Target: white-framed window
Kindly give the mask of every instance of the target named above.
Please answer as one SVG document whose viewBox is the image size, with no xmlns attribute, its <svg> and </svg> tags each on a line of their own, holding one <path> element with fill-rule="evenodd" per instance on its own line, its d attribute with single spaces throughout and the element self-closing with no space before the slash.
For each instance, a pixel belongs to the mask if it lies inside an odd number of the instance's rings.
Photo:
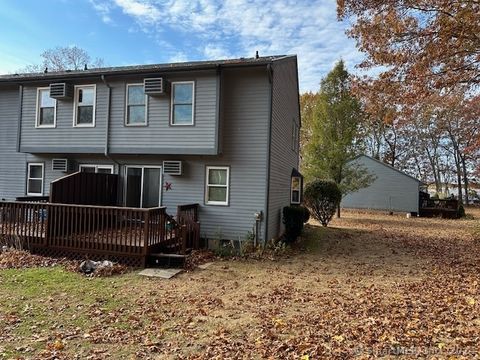
<svg viewBox="0 0 480 360">
<path fill-rule="evenodd" d="M 96 93 L 96 85 L 76 85 L 74 92 L 74 121 L 73 123 L 74 127 L 95 127 L 95 115 Z"/>
<path fill-rule="evenodd" d="M 50 98 L 50 90 L 49 87 L 39 88 L 37 90 L 36 122 L 36 128 L 54 128 L 56 125 L 56 106 L 57 104 L 56 99 Z"/>
<path fill-rule="evenodd" d="M 105 165 L 85 164 L 80 164 L 79 166 L 79 170 L 80 172 L 101 173 L 113 174 L 114 172 L 114 166 L 112 165 Z"/>
<path fill-rule="evenodd" d="M 143 126 L 147 125 L 147 103 L 148 101 L 147 96 L 144 92 L 144 84 L 127 84 L 126 91 L 126 98 L 125 121 L 125 126 Z"/>
<path fill-rule="evenodd" d="M 229 205 L 229 176 L 230 168 L 227 166 L 206 166 L 205 197 L 205 203 L 212 205 Z"/>
<path fill-rule="evenodd" d="M 301 188 L 302 178 L 298 176 L 292 176 L 291 179 L 291 204 L 300 204 L 301 202 Z"/>
<path fill-rule="evenodd" d="M 299 148 L 299 127 L 294 118 L 292 125 L 292 138 L 291 147 L 293 151 L 297 152 Z"/>
<path fill-rule="evenodd" d="M 27 196 L 43 196 L 44 171 L 44 163 L 28 163 L 27 176 Z"/>
<path fill-rule="evenodd" d="M 171 125 L 178 125 L 182 126 L 189 125 L 194 125 L 194 113 L 195 85 L 194 81 L 182 81 L 180 82 L 172 82 L 171 95 Z"/>
</svg>

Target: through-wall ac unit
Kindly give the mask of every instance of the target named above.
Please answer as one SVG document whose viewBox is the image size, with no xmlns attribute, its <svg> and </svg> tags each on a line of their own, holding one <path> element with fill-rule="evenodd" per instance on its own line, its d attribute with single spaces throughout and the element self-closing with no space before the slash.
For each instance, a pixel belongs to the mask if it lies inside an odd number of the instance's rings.
<svg viewBox="0 0 480 360">
<path fill-rule="evenodd" d="M 50 85 L 50 97 L 59 100 L 63 100 L 72 99 L 73 97 L 73 85 L 68 83 L 53 83 L 51 84 Z"/>
<path fill-rule="evenodd" d="M 71 170 L 72 166 L 71 161 L 65 158 L 58 158 L 56 159 L 52 159 L 52 170 L 55 171 L 68 172 Z"/>
<path fill-rule="evenodd" d="M 173 175 L 182 175 L 182 161 L 163 161 L 163 172 L 164 174 Z"/>
<path fill-rule="evenodd" d="M 166 95 L 169 91 L 169 83 L 165 78 L 161 77 L 157 78 L 148 78 L 144 79 L 144 92 L 146 95 L 153 96 L 162 96 Z"/>
</svg>

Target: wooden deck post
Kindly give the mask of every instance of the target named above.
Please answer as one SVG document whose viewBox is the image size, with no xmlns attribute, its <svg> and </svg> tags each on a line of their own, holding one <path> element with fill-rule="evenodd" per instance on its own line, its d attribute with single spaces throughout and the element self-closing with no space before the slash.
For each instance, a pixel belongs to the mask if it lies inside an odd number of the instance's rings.
<svg viewBox="0 0 480 360">
<path fill-rule="evenodd" d="M 181 238 L 181 254 L 184 255 L 186 254 L 187 240 L 188 233 L 186 225 L 181 225 L 181 232 L 180 230 Z"/>
<path fill-rule="evenodd" d="M 146 267 L 146 263 L 148 254 L 149 244 L 149 240 L 150 220 L 150 212 L 148 209 L 144 214 L 144 226 L 143 247 L 143 259 L 142 261 L 143 267 Z"/>
</svg>

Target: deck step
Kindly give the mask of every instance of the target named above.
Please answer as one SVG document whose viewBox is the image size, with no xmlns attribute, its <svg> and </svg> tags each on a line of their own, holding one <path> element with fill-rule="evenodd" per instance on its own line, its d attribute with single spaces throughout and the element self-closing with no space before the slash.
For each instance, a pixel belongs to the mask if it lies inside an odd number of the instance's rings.
<svg viewBox="0 0 480 360">
<path fill-rule="evenodd" d="M 185 258 L 188 256 L 186 255 L 181 254 L 165 253 L 152 253 L 148 256 L 155 258 Z"/>
</svg>

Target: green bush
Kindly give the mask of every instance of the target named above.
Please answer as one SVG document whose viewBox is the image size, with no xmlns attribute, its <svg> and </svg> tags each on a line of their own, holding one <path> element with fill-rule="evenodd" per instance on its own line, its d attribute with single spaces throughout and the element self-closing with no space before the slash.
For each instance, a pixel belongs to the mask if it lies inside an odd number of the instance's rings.
<svg viewBox="0 0 480 360">
<path fill-rule="evenodd" d="M 304 192 L 304 203 L 309 209 L 313 218 L 320 222 L 323 226 L 327 226 L 335 213 L 336 210 L 340 203 L 342 195 L 338 186 L 335 182 L 327 180 L 316 180 L 306 185 Z"/>
<path fill-rule="evenodd" d="M 294 242 L 301 233 L 303 229 L 303 224 L 308 221 L 309 217 L 308 209 L 302 206 L 287 206 L 283 208 L 283 223 L 285 226 L 285 242 L 290 243 Z"/>
</svg>

